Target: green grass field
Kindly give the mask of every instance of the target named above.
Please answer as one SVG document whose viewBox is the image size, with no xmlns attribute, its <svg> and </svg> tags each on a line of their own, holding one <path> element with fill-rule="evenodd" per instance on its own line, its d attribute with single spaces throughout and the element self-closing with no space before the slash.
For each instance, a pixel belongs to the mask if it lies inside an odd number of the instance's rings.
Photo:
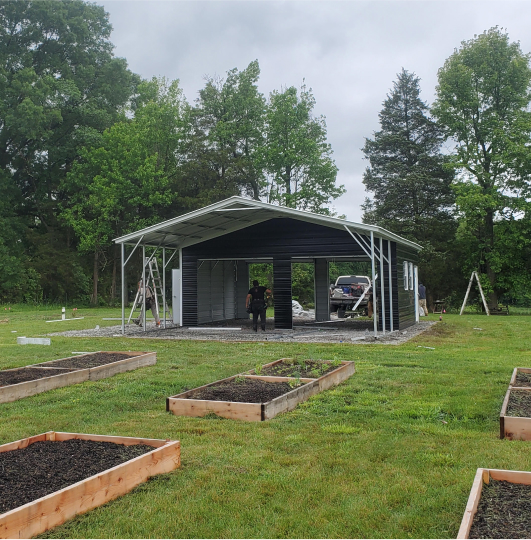
<svg viewBox="0 0 531 540">
<path fill-rule="evenodd" d="M 78 310 L 84 320 L 46 324 L 45 319 L 57 318 L 61 312 L 20 310 L 4 313 L 10 322 L 0 324 L 0 368 L 10 368 L 68 356 L 74 351 L 119 350 L 157 351 L 157 365 L 96 382 L 67 387 L 0 406 L 0 444 L 49 430 L 179 439 L 182 445 L 182 469 L 154 478 L 127 495 L 48 532 L 46 537 L 105 538 L 273 538 L 278 537 L 361 538 L 456 537 L 476 467 L 531 470 L 531 443 L 499 440 L 498 414 L 514 366 L 531 367 L 531 318 L 523 316 L 497 317 L 448 315 L 428 332 L 401 346 L 256 343 L 223 344 L 214 342 L 52 337 L 52 346 L 16 345 L 16 336 L 39 336 L 48 332 L 117 323 L 100 319 L 119 315 L 118 310 Z M 262 423 L 248 423 L 211 417 L 199 419 L 174 416 L 164 411 L 166 397 L 285 356 L 355 360 L 357 373 L 340 386 L 311 398 L 291 412 Z"/>
</svg>

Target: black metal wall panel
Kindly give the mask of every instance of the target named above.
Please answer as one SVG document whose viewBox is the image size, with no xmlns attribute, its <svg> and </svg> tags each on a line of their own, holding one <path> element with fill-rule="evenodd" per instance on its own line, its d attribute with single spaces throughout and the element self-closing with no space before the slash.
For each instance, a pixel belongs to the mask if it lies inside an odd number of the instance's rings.
<svg viewBox="0 0 531 540">
<path fill-rule="evenodd" d="M 416 323 L 415 318 L 415 295 L 413 290 L 404 288 L 404 272 L 403 265 L 404 261 L 411 262 L 416 266 L 418 263 L 418 256 L 417 252 L 402 245 L 396 246 L 396 261 L 397 285 L 399 312 L 399 329 L 402 330 Z"/>
<path fill-rule="evenodd" d="M 273 261 L 273 270 L 275 313 L 275 328 L 291 329 L 293 327 L 292 312 L 292 295 L 291 272 L 291 261 L 289 258 L 285 259 L 279 259 L 275 258 Z"/>
<path fill-rule="evenodd" d="M 331 258 L 338 256 L 365 256 L 365 254 L 348 232 L 286 218 L 279 218 L 270 220 L 220 237 L 185 248 L 185 252 L 196 255 L 200 259 L 212 259 L 223 258 L 227 259 L 273 257 L 279 258 L 302 257 L 310 258 L 327 256 Z"/>
<path fill-rule="evenodd" d="M 315 269 L 314 274 L 315 321 L 325 321 L 330 319 L 329 295 L 329 282 L 328 261 L 325 259 L 314 259 L 314 265 Z"/>
</svg>

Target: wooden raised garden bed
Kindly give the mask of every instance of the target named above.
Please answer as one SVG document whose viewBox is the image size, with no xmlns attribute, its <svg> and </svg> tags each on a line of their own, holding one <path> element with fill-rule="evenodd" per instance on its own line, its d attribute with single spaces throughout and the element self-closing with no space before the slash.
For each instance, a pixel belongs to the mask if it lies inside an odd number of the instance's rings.
<svg viewBox="0 0 531 540">
<path fill-rule="evenodd" d="M 504 399 L 500 415 L 500 438 L 507 438 L 513 440 L 531 440 L 531 387 L 514 387 L 510 386 Z"/>
<path fill-rule="evenodd" d="M 355 363 L 352 361 L 343 361 L 337 365 L 332 361 L 307 360 L 295 361 L 290 358 L 283 358 L 261 366 L 260 373 L 261 377 L 270 375 L 284 377 L 293 377 L 298 376 L 310 379 L 315 379 L 319 381 L 319 391 L 323 391 L 339 384 L 355 373 Z M 244 373 L 249 374 L 256 375 L 256 369 Z"/>
<path fill-rule="evenodd" d="M 510 382 L 510 386 L 514 387 L 523 388 L 531 388 L 531 368 L 524 368 L 518 367 L 514 369 Z"/>
<path fill-rule="evenodd" d="M 11 508 L 0 514 L 0 538 L 30 538 L 63 523 L 69 519 L 125 494 L 154 475 L 169 472 L 180 466 L 180 441 L 56 432 L 52 431 L 0 446 L 0 462 L 3 466 L 3 481 L 0 487 L 6 489 L 4 494 L 0 489 L 0 508 Z M 32 462 L 38 464 L 37 476 L 29 474 Z M 43 473 L 49 480 L 43 482 L 41 470 L 48 466 L 52 472 Z M 52 487 L 59 482 L 66 486 L 59 489 Z M 12 508 L 20 500 L 28 502 Z M 70 483 L 76 475 L 81 478 Z M 125 450 L 124 446 L 133 448 Z M 110 467 L 103 464 L 111 463 Z"/>
<path fill-rule="evenodd" d="M 458 534 L 457 539 L 474 538 L 531 538 L 531 521 L 529 517 L 529 506 L 531 502 L 531 472 L 478 468 Z"/>
<path fill-rule="evenodd" d="M 200 417 L 212 413 L 225 418 L 253 421 L 262 421 L 270 419 L 281 413 L 292 410 L 300 403 L 317 393 L 341 382 L 355 372 L 354 362 L 345 362 L 319 377 L 307 378 L 307 372 L 301 373 L 299 368 L 298 377 L 275 375 L 275 367 L 280 367 L 284 359 L 263 366 L 258 376 L 255 370 L 205 385 L 171 397 L 167 398 L 166 410 L 178 415 Z"/>
<path fill-rule="evenodd" d="M 138 368 L 156 364 L 156 352 L 117 352 L 101 351 L 76 356 L 8 370 L 0 370 L 0 403 L 9 402 L 57 388 L 84 382 L 89 380 L 94 381 Z"/>
</svg>

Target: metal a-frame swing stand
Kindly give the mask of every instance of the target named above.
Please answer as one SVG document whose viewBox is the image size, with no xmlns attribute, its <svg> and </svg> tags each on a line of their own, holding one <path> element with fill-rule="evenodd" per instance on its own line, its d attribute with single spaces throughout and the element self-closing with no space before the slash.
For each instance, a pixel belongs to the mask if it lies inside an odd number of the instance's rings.
<svg viewBox="0 0 531 540">
<path fill-rule="evenodd" d="M 142 280 L 142 287 L 139 287 L 127 322 L 130 323 L 136 311 L 138 311 L 138 318 L 140 325 L 145 328 L 146 322 L 145 295 L 146 288 L 150 286 L 153 293 L 153 299 L 155 303 L 156 312 L 159 313 L 159 306 L 162 305 L 166 308 L 162 318 L 171 320 L 171 314 L 164 297 L 165 293 L 158 266 L 157 259 L 152 256 L 148 259 L 144 257 L 144 266 Z"/>
<path fill-rule="evenodd" d="M 470 279 L 462 307 L 460 313 L 462 315 L 466 305 L 467 301 L 471 288 L 474 277 L 476 278 L 483 303 L 487 316 L 489 316 L 490 312 L 485 298 L 477 272 L 473 271 Z"/>
</svg>

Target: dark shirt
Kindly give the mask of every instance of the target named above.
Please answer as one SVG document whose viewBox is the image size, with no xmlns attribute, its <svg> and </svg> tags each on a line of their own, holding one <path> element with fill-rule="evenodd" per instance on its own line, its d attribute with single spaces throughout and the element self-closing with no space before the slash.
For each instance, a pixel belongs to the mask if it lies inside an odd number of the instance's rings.
<svg viewBox="0 0 531 540">
<path fill-rule="evenodd" d="M 426 299 L 426 289 L 424 285 L 420 284 L 419 287 L 419 299 Z"/>
<path fill-rule="evenodd" d="M 249 290 L 248 294 L 252 295 L 252 300 L 264 300 L 264 295 L 267 289 L 267 287 L 261 286 L 257 286 L 259 287 L 254 287 Z"/>
</svg>

